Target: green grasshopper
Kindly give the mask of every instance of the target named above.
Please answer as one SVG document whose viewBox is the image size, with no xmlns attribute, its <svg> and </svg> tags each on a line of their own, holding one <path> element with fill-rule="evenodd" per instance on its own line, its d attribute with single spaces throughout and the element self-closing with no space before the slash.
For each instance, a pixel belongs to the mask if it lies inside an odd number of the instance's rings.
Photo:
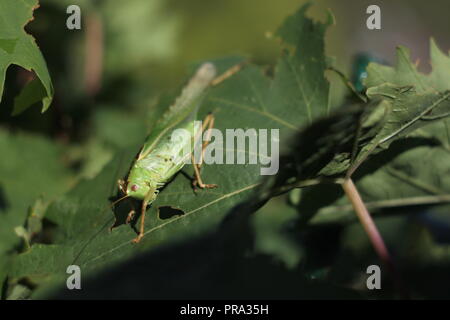
<svg viewBox="0 0 450 320">
<path fill-rule="evenodd" d="M 119 191 L 125 195 L 113 204 L 130 197 L 142 201 L 140 226 L 138 235 L 132 242 L 138 243 L 144 235 L 144 225 L 146 208 L 155 200 L 161 188 L 170 181 L 173 176 L 182 169 L 186 161 L 187 157 L 191 156 L 195 174 L 195 178 L 193 182 L 193 187 L 206 188 L 214 188 L 218 185 L 203 183 L 200 174 L 202 159 L 207 142 L 203 143 L 199 162 L 194 160 L 193 149 L 206 128 L 213 128 L 214 118 L 211 113 L 206 117 L 201 126 L 196 119 L 200 103 L 206 92 L 208 87 L 215 85 L 232 75 L 240 69 L 240 65 L 236 65 L 220 76 L 216 78 L 216 67 L 211 63 L 203 63 L 184 88 L 175 102 L 163 115 L 147 138 L 142 148 L 135 159 L 127 176 L 126 180 L 118 180 Z M 177 129 L 184 129 L 189 135 L 181 135 L 174 139 L 173 132 Z M 134 208 L 128 215 L 127 224 L 133 219 L 135 212 Z"/>
</svg>

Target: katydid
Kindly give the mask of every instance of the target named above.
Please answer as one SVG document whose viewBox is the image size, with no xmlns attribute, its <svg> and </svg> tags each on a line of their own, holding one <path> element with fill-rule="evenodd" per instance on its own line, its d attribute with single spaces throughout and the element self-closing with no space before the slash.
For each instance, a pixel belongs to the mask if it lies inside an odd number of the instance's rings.
<svg viewBox="0 0 450 320">
<path fill-rule="evenodd" d="M 216 79 L 216 67 L 211 63 L 203 63 L 184 88 L 174 103 L 156 124 L 133 163 L 125 181 L 119 179 L 118 188 L 125 195 L 116 202 L 129 197 L 142 201 L 139 232 L 137 237 L 132 241 L 136 243 L 140 241 L 144 235 L 145 214 L 147 206 L 151 204 L 156 198 L 160 189 L 171 180 L 174 175 L 181 170 L 186 162 L 187 157 L 191 156 L 195 145 L 202 136 L 205 129 L 213 127 L 214 119 L 212 114 L 207 115 L 201 126 L 197 120 L 197 112 L 201 101 L 206 92 L 207 88 L 218 83 L 238 71 L 239 67 L 234 67 Z M 200 174 L 201 161 L 197 164 L 193 161 L 195 176 L 193 186 L 203 188 L 213 188 L 217 186 L 203 183 Z M 178 136 L 175 140 L 172 134 L 176 129 L 183 129 L 190 134 Z M 134 217 L 134 209 L 128 214 L 127 223 Z M 206 147 L 205 142 L 202 147 Z"/>
</svg>

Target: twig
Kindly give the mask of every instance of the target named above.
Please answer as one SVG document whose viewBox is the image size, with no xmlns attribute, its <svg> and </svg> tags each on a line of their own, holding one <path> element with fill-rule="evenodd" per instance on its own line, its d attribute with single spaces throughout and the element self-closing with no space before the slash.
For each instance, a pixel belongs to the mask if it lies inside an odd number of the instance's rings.
<svg viewBox="0 0 450 320">
<path fill-rule="evenodd" d="M 361 198 L 351 178 L 343 180 L 342 186 L 354 209 L 363 227 L 368 235 L 373 246 L 378 255 L 383 262 L 388 266 L 392 264 L 390 256 L 383 240 L 374 222 Z"/>
<path fill-rule="evenodd" d="M 426 205 L 430 205 L 446 203 L 450 203 L 450 194 L 438 194 L 440 195 L 425 196 L 421 196 L 405 198 L 399 198 L 383 200 L 368 202 L 365 203 L 367 209 L 372 209 L 377 210 L 387 208 L 405 207 L 410 206 Z M 353 208 L 352 205 L 343 204 L 341 205 L 333 205 L 322 208 L 319 212 L 317 216 L 323 217 L 328 216 L 334 216 L 338 212 L 351 212 Z"/>
<path fill-rule="evenodd" d="M 401 281 L 400 275 L 396 271 L 395 266 L 382 237 L 377 228 L 360 195 L 351 178 L 346 178 L 342 184 L 342 186 L 356 213 L 372 244 L 377 254 L 383 263 L 386 265 L 393 276 L 396 286 L 403 297 L 407 297 L 406 291 Z"/>
</svg>

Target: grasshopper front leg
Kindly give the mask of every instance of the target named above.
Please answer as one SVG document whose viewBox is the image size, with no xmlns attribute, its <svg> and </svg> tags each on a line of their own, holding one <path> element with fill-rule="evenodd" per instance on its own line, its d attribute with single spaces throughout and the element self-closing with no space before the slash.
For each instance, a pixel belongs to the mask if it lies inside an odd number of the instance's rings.
<svg viewBox="0 0 450 320">
<path fill-rule="evenodd" d="M 134 217 L 136 212 L 133 204 L 130 201 L 131 208 L 130 212 L 129 212 L 125 221 L 128 224 L 132 221 Z M 127 187 L 126 181 L 122 180 L 124 179 L 119 179 L 117 183 L 118 185 L 119 190 L 124 194 L 126 194 L 126 185 Z"/>
<path fill-rule="evenodd" d="M 117 185 L 119 189 L 122 194 L 126 194 L 126 183 L 123 179 L 119 179 L 117 182 Z"/>
<path fill-rule="evenodd" d="M 130 224 L 133 220 L 135 216 L 136 212 L 136 211 L 133 204 L 131 204 L 132 209 L 131 209 L 127 215 L 126 220 L 125 219 L 126 224 Z"/>
<path fill-rule="evenodd" d="M 145 216 L 147 207 L 155 198 L 155 189 L 150 189 L 149 191 L 143 200 L 141 208 L 140 225 L 138 236 L 134 239 L 131 241 L 134 243 L 138 243 L 144 237 L 145 223 Z"/>
</svg>

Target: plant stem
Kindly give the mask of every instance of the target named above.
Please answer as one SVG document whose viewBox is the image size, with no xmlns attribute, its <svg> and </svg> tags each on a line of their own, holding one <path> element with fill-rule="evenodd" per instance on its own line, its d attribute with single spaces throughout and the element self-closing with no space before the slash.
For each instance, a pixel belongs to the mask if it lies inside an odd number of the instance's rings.
<svg viewBox="0 0 450 320">
<path fill-rule="evenodd" d="M 351 178 L 343 180 L 342 186 L 354 209 L 373 246 L 376 252 L 384 264 L 392 268 L 392 261 L 383 239 L 380 234 L 372 218 L 360 196 Z"/>
<path fill-rule="evenodd" d="M 356 187 L 351 178 L 346 178 L 342 184 L 342 186 L 354 209 L 373 246 L 381 261 L 386 265 L 393 276 L 395 284 L 400 293 L 405 298 L 409 297 L 402 283 L 400 275 L 396 271 L 394 264 L 388 251 L 383 239 L 376 226 L 361 197 Z"/>
</svg>

